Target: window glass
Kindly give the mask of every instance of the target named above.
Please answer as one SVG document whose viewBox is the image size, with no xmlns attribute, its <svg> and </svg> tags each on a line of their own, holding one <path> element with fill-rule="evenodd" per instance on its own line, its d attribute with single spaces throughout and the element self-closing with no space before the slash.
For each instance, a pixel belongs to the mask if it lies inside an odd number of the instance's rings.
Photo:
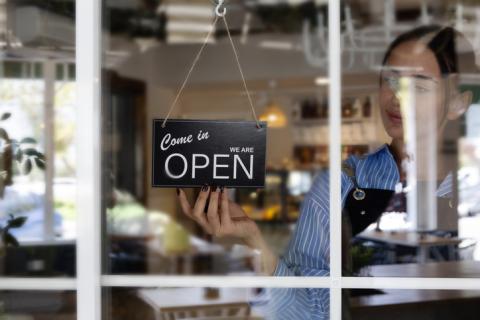
<svg viewBox="0 0 480 320">
<path fill-rule="evenodd" d="M 0 45 L 2 52 L 0 59 L 0 229 L 0 276 L 73 276 L 75 272 L 75 177 L 76 173 L 74 137 L 75 127 L 75 20 L 75 2 L 46 4 L 36 1 L 1 1 L 0 6 Z"/>
<path fill-rule="evenodd" d="M 105 222 L 105 272 L 119 274 L 230 274 L 307 275 L 326 276 L 328 272 L 329 241 L 328 184 L 328 64 L 324 61 L 329 52 L 323 43 L 310 49 L 318 53 L 321 58 L 304 51 L 307 45 L 301 36 L 315 37 L 314 26 L 318 26 L 323 34 L 327 34 L 326 21 L 327 7 L 325 2 L 264 2 L 226 1 L 228 31 L 222 18 L 211 29 L 216 17 L 212 1 L 201 0 L 194 3 L 187 1 L 163 1 L 159 3 L 124 1 L 120 4 L 105 0 L 103 10 L 105 34 L 103 52 L 102 140 L 103 218 Z M 236 51 L 257 116 L 268 123 L 265 188 L 228 188 L 230 214 L 237 219 L 235 232 L 227 228 L 227 235 L 217 236 L 204 225 L 213 222 L 201 207 L 193 208 L 201 188 L 183 188 L 178 195 L 175 188 L 152 188 L 152 122 L 166 117 L 170 110 L 169 119 L 233 120 L 242 121 L 254 119 L 235 56 Z M 210 30 L 211 35 L 180 95 L 175 99 Z M 201 214 L 193 220 L 188 215 L 189 209 Z M 236 136 L 235 130 L 227 130 L 226 134 Z M 213 192 L 215 186 L 209 186 L 208 192 Z M 310 200 L 304 202 L 312 189 Z M 166 164 L 153 162 L 156 167 Z M 233 52 L 229 31 L 235 48 Z M 185 207 L 179 206 L 182 198 Z"/>
<path fill-rule="evenodd" d="M 353 157 L 344 157 L 342 188 L 344 227 L 344 274 L 358 276 L 463 277 L 475 277 L 480 276 L 478 194 L 480 188 L 479 145 L 476 115 L 478 108 L 478 40 L 476 28 L 478 4 L 471 1 L 454 4 L 448 1 L 389 1 L 381 2 L 353 0 L 345 2 L 344 13 L 343 79 L 342 94 L 342 150 L 355 150 Z"/>
</svg>

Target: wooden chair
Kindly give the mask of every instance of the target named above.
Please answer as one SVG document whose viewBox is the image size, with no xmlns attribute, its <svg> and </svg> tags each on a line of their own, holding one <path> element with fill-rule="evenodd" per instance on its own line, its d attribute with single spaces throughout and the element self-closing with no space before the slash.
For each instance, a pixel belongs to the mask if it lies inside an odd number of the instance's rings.
<svg viewBox="0 0 480 320">
<path fill-rule="evenodd" d="M 161 320 L 196 319 L 201 318 L 205 319 L 218 318 L 223 318 L 227 319 L 231 318 L 236 319 L 247 318 L 250 314 L 250 305 L 247 303 L 233 303 L 229 304 L 212 305 L 171 308 L 163 308 L 161 312 Z"/>
</svg>

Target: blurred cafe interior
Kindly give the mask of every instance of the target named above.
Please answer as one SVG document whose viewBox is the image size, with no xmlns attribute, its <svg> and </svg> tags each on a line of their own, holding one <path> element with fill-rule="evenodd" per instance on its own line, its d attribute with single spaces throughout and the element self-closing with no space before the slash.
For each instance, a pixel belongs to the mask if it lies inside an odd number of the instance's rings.
<svg viewBox="0 0 480 320">
<path fill-rule="evenodd" d="M 471 43 L 478 60 L 480 49 L 480 5 L 477 1 L 417 0 L 341 0 L 342 85 L 341 90 L 341 145 L 329 146 L 328 0 L 226 0 L 229 31 L 219 22 L 170 117 L 176 119 L 253 120 L 228 36 L 231 32 L 259 119 L 268 122 L 266 179 L 264 189 L 228 189 L 228 194 L 259 227 L 273 253 L 282 257 L 295 229 L 303 201 L 318 175 L 328 170 L 330 149 L 341 148 L 342 161 L 354 155 L 360 159 L 379 150 L 391 139 L 385 130 L 379 105 L 379 75 L 386 50 L 395 37 L 417 26 L 432 24 L 456 27 Z M 181 212 L 175 188 L 152 188 L 152 120 L 164 118 L 213 22 L 216 0 L 102 0 L 101 160 L 102 272 L 109 275 L 262 275 L 259 253 L 233 238 L 214 238 Z M 4 242 L 0 246 L 0 277 L 76 277 L 76 216 L 83 214 L 76 209 L 77 164 L 75 129 L 82 124 L 76 122 L 76 101 L 75 26 L 75 0 L 0 0 L 0 154 L 0 229 Z M 459 88 L 473 92 L 471 104 L 442 143 L 439 154 L 445 155 L 453 166 L 453 203 L 438 203 L 417 191 L 416 206 L 385 212 L 361 233 L 344 238 L 345 259 L 352 263 L 343 275 L 367 277 L 469 278 L 480 277 L 480 74 L 473 64 L 459 77 Z M 224 319 L 262 319 L 266 289 L 178 289 L 106 288 L 104 294 L 105 319 L 167 319 L 164 310 L 183 307 L 166 299 L 170 295 L 199 297 L 189 307 L 212 303 L 217 299 L 246 318 L 232 317 Z M 480 291 L 437 292 L 367 289 L 350 291 L 349 306 L 353 319 L 382 319 L 394 308 L 391 318 L 400 319 L 398 311 L 412 319 L 443 319 L 452 315 L 452 309 L 422 314 L 414 307 L 420 300 L 428 311 L 443 301 L 463 308 L 467 320 L 480 300 Z M 19 319 L 75 319 L 75 292 L 24 295 L 28 306 L 15 299 L 17 293 L 0 290 L 0 320 L 3 312 Z M 200 191 L 194 188 L 184 190 L 192 203 Z M 426 172 L 431 166 L 423 164 L 416 172 Z M 424 148 L 428 160 L 437 157 Z"/>
</svg>

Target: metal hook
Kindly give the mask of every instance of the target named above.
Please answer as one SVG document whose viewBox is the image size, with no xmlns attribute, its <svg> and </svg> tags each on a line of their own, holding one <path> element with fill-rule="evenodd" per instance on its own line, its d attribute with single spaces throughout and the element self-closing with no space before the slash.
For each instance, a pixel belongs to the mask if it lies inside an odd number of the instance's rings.
<svg viewBox="0 0 480 320">
<path fill-rule="evenodd" d="M 224 5 L 224 1 L 226 0 L 218 0 L 218 3 L 215 9 L 216 15 L 219 17 L 224 17 L 226 13 L 226 9 L 225 6 L 221 12 L 220 10 L 223 5 Z"/>
</svg>

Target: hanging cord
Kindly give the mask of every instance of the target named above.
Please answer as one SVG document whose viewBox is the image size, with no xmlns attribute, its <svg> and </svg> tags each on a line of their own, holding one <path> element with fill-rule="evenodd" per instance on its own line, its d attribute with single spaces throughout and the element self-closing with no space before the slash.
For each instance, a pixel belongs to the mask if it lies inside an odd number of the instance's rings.
<svg viewBox="0 0 480 320">
<path fill-rule="evenodd" d="M 256 114 L 252 98 L 248 89 L 245 77 L 242 69 L 237 51 L 233 41 L 227 21 L 225 17 L 226 13 L 225 7 L 221 12 L 220 9 L 224 2 L 224 0 L 219 0 L 219 1 L 215 10 L 216 16 L 211 29 L 207 35 L 204 42 L 196 56 L 190 69 L 171 106 L 161 126 L 164 129 L 167 121 L 185 87 L 207 44 L 215 29 L 215 27 L 219 18 L 223 18 L 226 29 L 229 39 L 230 43 L 232 47 L 239 71 L 242 79 L 244 88 L 247 95 L 253 116 L 256 122 L 257 128 L 262 128 Z"/>
<path fill-rule="evenodd" d="M 251 108 L 251 110 L 257 125 L 257 128 L 261 128 L 259 121 L 256 114 L 252 99 L 249 91 L 247 85 L 245 77 L 242 69 L 237 51 L 233 41 L 227 21 L 225 15 L 222 15 L 223 19 L 227 32 L 230 41 L 235 57 L 240 74 L 241 75 L 245 91 L 247 95 Z"/>
<path fill-rule="evenodd" d="M 162 124 L 162 128 L 165 128 L 165 125 L 178 100 L 184 89 L 195 67 L 199 60 L 201 55 L 209 40 L 214 30 L 219 17 L 217 16 L 214 21 L 211 29 L 207 35 L 204 42 L 201 47 L 195 58 L 193 63 L 188 73 L 173 102 Z"/>
</svg>

